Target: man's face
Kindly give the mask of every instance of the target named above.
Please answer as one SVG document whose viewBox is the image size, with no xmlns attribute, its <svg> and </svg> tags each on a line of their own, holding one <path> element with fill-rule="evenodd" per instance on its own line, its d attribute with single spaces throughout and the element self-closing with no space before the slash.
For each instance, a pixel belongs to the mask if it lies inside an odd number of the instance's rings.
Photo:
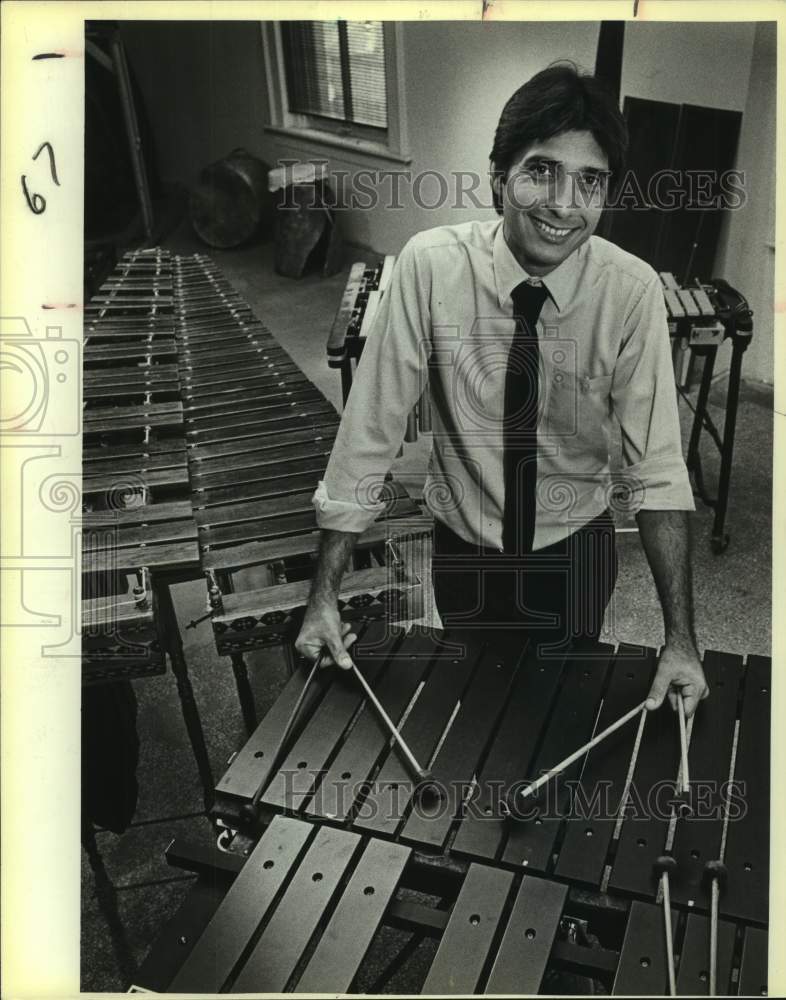
<svg viewBox="0 0 786 1000">
<path fill-rule="evenodd" d="M 569 131 L 535 143 L 520 153 L 509 170 L 503 192 L 503 225 L 506 242 L 522 267 L 531 275 L 547 275 L 589 238 L 596 229 L 602 212 L 608 178 L 608 158 L 589 131 Z"/>
</svg>

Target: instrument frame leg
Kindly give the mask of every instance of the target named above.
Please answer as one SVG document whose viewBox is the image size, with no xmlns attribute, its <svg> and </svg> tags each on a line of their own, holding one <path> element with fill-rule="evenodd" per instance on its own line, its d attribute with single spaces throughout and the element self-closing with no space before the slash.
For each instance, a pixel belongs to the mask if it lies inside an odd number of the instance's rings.
<svg viewBox="0 0 786 1000">
<path fill-rule="evenodd" d="M 132 982 L 137 971 L 137 967 L 119 911 L 118 905 L 117 892 L 105 867 L 101 853 L 96 840 L 95 829 L 91 821 L 83 815 L 81 826 L 81 845 L 88 859 L 94 877 L 95 895 L 99 909 L 106 923 L 114 952 L 122 976 L 125 982 Z"/>
<path fill-rule="evenodd" d="M 726 409 L 721 454 L 721 462 L 717 497 L 711 542 L 713 550 L 717 555 L 725 550 L 729 542 L 729 537 L 724 532 L 725 519 L 727 510 L 739 398 L 741 378 L 742 357 L 750 341 L 750 336 L 735 334 L 732 339 L 733 343 L 726 402 Z"/>
<path fill-rule="evenodd" d="M 710 503 L 710 499 L 705 493 L 701 471 L 699 448 L 701 433 L 707 413 L 707 406 L 712 383 L 715 362 L 717 355 L 717 348 L 712 348 L 704 357 L 701 380 L 687 452 L 686 464 L 690 472 L 694 473 L 698 490 L 703 502 Z"/>
<path fill-rule="evenodd" d="M 247 734 L 251 736 L 258 724 L 258 719 L 255 702 L 249 679 L 247 666 L 242 653 L 237 652 L 230 654 L 231 662 L 242 715 Z"/>
<path fill-rule="evenodd" d="M 164 643 L 175 678 L 184 721 L 203 788 L 203 798 L 206 812 L 212 807 L 215 781 L 207 750 L 204 733 L 183 650 L 183 645 L 169 586 L 165 583 L 159 583 L 156 588 L 158 603 L 161 614 Z"/>
<path fill-rule="evenodd" d="M 341 364 L 340 371 L 342 395 L 343 406 L 346 407 L 347 401 L 352 385 L 353 378 L 352 361 L 350 357 L 345 357 Z"/>
</svg>

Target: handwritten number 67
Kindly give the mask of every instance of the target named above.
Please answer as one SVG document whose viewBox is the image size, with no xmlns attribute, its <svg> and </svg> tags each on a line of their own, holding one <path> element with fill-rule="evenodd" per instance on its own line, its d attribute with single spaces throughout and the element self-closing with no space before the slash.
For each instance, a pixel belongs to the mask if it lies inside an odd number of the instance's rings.
<svg viewBox="0 0 786 1000">
<path fill-rule="evenodd" d="M 29 208 L 35 215 L 42 214 L 46 208 L 46 199 L 41 195 L 37 193 L 32 193 L 28 190 L 26 175 L 22 175 L 21 180 L 23 192 Z M 60 187 L 60 182 L 58 178 L 54 150 L 49 142 L 43 142 L 31 159 L 35 161 L 44 149 L 46 149 L 49 160 L 50 173 L 55 184 Z"/>
</svg>

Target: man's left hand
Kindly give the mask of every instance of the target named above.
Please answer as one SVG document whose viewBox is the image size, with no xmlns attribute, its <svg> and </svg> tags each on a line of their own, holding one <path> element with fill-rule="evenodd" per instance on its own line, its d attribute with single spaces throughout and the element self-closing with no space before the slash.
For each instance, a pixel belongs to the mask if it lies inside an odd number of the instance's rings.
<svg viewBox="0 0 786 1000">
<path fill-rule="evenodd" d="M 682 694 L 686 718 L 690 718 L 694 713 L 700 701 L 708 696 L 709 690 L 696 647 L 671 645 L 667 643 L 662 650 L 656 674 L 646 701 L 646 709 L 653 710 L 660 708 L 667 694 L 672 707 L 676 711 L 678 693 Z"/>
</svg>

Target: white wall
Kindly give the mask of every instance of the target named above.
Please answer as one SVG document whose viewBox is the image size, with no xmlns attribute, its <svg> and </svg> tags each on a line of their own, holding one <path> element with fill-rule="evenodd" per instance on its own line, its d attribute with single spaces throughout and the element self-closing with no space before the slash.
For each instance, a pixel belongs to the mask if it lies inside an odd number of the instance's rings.
<svg viewBox="0 0 786 1000">
<path fill-rule="evenodd" d="M 621 95 L 675 103 L 683 103 L 732 110 L 744 110 L 751 67 L 755 26 L 751 23 L 698 23 L 630 21 L 626 23 L 621 84 Z"/>
<path fill-rule="evenodd" d="M 776 92 L 776 25 L 772 22 L 763 22 L 756 26 L 752 65 L 738 149 L 737 166 L 745 171 L 747 202 L 745 208 L 727 214 L 718 255 L 716 271 L 745 295 L 754 311 L 754 336 L 743 361 L 743 371 L 746 378 L 772 383 L 774 367 L 774 288 Z"/>
</svg>

